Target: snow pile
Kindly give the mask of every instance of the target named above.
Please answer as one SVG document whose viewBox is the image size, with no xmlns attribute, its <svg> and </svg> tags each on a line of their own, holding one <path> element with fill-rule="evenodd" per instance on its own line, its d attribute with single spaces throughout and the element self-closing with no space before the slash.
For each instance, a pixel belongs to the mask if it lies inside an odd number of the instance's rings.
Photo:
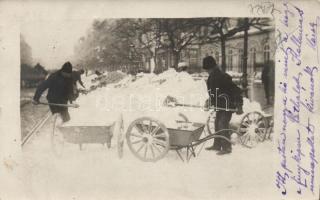
<svg viewBox="0 0 320 200">
<path fill-rule="evenodd" d="M 241 122 L 241 120 L 247 113 L 254 112 L 259 112 L 263 115 L 267 115 L 266 114 L 262 109 L 261 106 L 258 102 L 254 101 L 251 101 L 247 98 L 243 98 L 243 114 L 239 115 L 233 114 L 232 117 L 231 122 L 229 123 L 237 125 Z"/>
<path fill-rule="evenodd" d="M 91 74 L 87 76 L 82 76 L 82 81 L 87 88 L 91 88 L 91 86 L 98 84 L 91 81 L 98 77 L 96 74 Z"/>
<path fill-rule="evenodd" d="M 81 95 L 77 101 L 80 106 L 79 109 L 70 110 L 72 120 L 66 125 L 73 126 L 81 125 L 92 126 L 98 126 L 109 125 L 122 114 L 125 128 L 135 119 L 146 116 L 154 118 L 162 122 L 169 128 L 175 128 L 181 125 L 176 121 L 183 121 L 181 114 L 187 117 L 190 122 L 206 123 L 209 113 L 200 108 L 182 107 L 169 107 L 164 105 L 165 99 L 170 96 L 176 99 L 178 103 L 192 105 L 203 106 L 208 96 L 206 84 L 204 80 L 194 80 L 190 74 L 183 72 L 179 73 L 172 69 L 158 75 L 140 73 L 135 76 L 128 75 L 118 82 L 109 84 L 105 87 L 98 88 L 86 95 Z M 244 114 L 254 111 L 262 112 L 260 104 L 256 102 L 251 102 L 244 98 L 243 115 L 239 115 L 234 114 L 232 120 L 233 123 L 239 124 Z M 117 79 L 112 80 L 117 82 Z"/>
<path fill-rule="evenodd" d="M 208 74 L 207 72 L 202 72 L 198 73 L 193 73 L 192 75 L 193 79 L 198 80 L 202 79 L 207 80 L 209 75 Z"/>
<path fill-rule="evenodd" d="M 257 111 L 263 113 L 265 113 L 262 110 L 261 106 L 258 102 L 254 101 L 250 101 L 248 98 L 244 98 L 243 101 L 243 109 L 244 113 L 247 113 Z"/>
<path fill-rule="evenodd" d="M 125 77 L 125 74 L 121 72 L 117 71 L 112 71 L 114 72 L 109 72 L 106 74 L 101 75 L 97 80 L 98 81 L 100 81 L 100 83 L 105 83 L 107 84 L 114 83 L 118 82 Z"/>
<path fill-rule="evenodd" d="M 179 103 L 197 105 L 202 105 L 203 107 L 205 101 L 208 97 L 207 89 L 205 81 L 201 80 L 195 81 L 191 75 L 185 72 L 178 73 L 174 69 L 170 69 L 158 75 L 152 74 L 147 74 L 139 73 L 136 77 L 130 76 L 126 77 L 115 86 L 117 88 L 126 88 L 130 90 L 126 91 L 132 95 L 137 88 L 141 92 L 143 96 L 149 95 L 153 96 L 156 95 L 161 99 L 162 103 L 167 96 L 172 96 L 176 98 Z"/>
<path fill-rule="evenodd" d="M 126 126 L 135 119 L 139 117 L 146 116 L 152 117 L 159 120 L 169 127 L 177 127 L 176 120 L 182 120 L 180 116 L 181 113 L 188 116 L 189 120 L 195 122 L 205 122 L 208 113 L 196 108 L 187 108 L 181 107 L 169 108 L 163 105 L 164 101 L 168 95 L 176 98 L 179 103 L 203 106 L 205 101 L 208 97 L 206 86 L 204 80 L 198 81 L 193 80 L 192 76 L 184 72 L 179 73 L 172 69 L 159 75 L 139 73 L 135 76 L 127 76 L 117 83 L 110 84 L 105 87 L 98 88 L 85 95 L 81 95 L 77 101 L 80 106 L 79 109 L 69 110 L 72 120 L 65 125 L 69 126 L 84 125 L 91 125 L 93 126 L 110 124 L 118 115 L 122 114 L 125 120 Z"/>
<path fill-rule="evenodd" d="M 84 84 L 88 90 L 82 91 L 81 92 L 81 93 L 86 94 L 98 88 L 104 87 L 109 84 L 114 83 L 116 83 L 123 79 L 125 76 L 125 74 L 123 72 L 119 71 L 116 71 L 112 72 L 105 72 L 101 75 L 92 74 L 88 76 L 83 77 L 82 80 L 84 83 Z M 80 88 L 79 86 L 78 88 Z"/>
</svg>

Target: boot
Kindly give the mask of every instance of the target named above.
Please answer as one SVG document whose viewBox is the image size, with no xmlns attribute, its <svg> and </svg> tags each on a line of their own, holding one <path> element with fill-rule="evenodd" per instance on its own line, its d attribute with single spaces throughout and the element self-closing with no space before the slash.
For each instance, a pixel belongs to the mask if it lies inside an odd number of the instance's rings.
<svg viewBox="0 0 320 200">
<path fill-rule="evenodd" d="M 217 151 L 217 155 L 222 155 L 229 154 L 233 151 L 230 149 L 224 149 L 226 150 L 222 150 L 218 152 Z"/>
<path fill-rule="evenodd" d="M 209 147 L 204 148 L 207 150 L 210 151 L 219 151 L 222 149 L 217 147 L 213 145 Z"/>
</svg>

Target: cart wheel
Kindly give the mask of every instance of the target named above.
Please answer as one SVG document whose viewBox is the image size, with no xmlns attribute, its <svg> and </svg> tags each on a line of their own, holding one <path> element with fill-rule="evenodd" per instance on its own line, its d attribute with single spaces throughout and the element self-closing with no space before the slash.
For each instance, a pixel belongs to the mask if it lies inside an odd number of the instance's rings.
<svg viewBox="0 0 320 200">
<path fill-rule="evenodd" d="M 54 115 L 53 130 L 51 136 L 51 146 L 54 153 L 55 154 L 58 156 L 62 156 L 62 155 L 64 148 L 65 143 L 62 132 L 61 132 L 57 126 L 60 125 L 61 125 L 62 120 L 60 114 L 56 114 Z"/>
<path fill-rule="evenodd" d="M 141 160 L 144 161 L 154 162 L 162 158 L 166 155 L 168 151 L 170 146 L 169 141 L 169 134 L 167 128 L 160 122 L 154 119 L 147 117 L 139 118 L 132 122 L 128 128 L 126 135 L 127 143 L 129 147 L 133 154 Z"/>
<path fill-rule="evenodd" d="M 120 131 L 118 134 L 117 146 L 118 152 L 118 157 L 121 158 L 123 157 L 124 139 L 123 128 L 123 126 L 121 126 Z"/>
<path fill-rule="evenodd" d="M 211 136 L 211 134 L 215 133 L 215 124 L 216 112 L 214 111 L 212 111 L 209 116 L 207 120 L 207 131 Z"/>
<path fill-rule="evenodd" d="M 121 115 L 118 121 L 115 126 L 114 132 L 116 132 L 117 138 L 117 143 L 118 157 L 121 158 L 123 157 L 124 139 L 124 131 L 123 133 L 124 127 L 123 120 L 122 115 Z"/>
<path fill-rule="evenodd" d="M 242 119 L 239 128 L 239 139 L 241 144 L 247 147 L 251 148 L 256 146 L 259 142 L 263 142 L 265 139 L 267 131 L 267 126 L 268 128 L 267 122 L 264 116 L 259 112 L 250 112 L 245 115 Z"/>
<path fill-rule="evenodd" d="M 121 158 L 123 157 L 123 150 L 124 144 L 124 140 L 120 140 L 122 141 L 118 140 L 118 145 L 117 143 L 118 151 L 118 157 Z"/>
</svg>

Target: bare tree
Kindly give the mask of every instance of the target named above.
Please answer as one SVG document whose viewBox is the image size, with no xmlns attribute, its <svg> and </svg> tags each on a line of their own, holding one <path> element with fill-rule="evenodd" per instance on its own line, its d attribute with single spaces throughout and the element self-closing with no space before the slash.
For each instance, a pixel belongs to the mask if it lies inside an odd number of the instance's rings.
<svg viewBox="0 0 320 200">
<path fill-rule="evenodd" d="M 129 38 L 122 38 L 118 36 L 119 32 L 114 31 L 115 27 L 117 24 L 117 20 L 109 19 L 107 20 L 95 20 L 92 25 L 91 29 L 90 29 L 85 37 L 80 38 L 79 43 L 75 48 L 75 53 L 77 56 L 77 61 L 79 64 L 86 65 L 87 68 L 105 68 L 108 70 L 112 70 L 119 69 L 121 66 L 126 65 L 130 62 L 129 52 L 130 50 L 130 45 Z"/>
<path fill-rule="evenodd" d="M 141 62 L 143 57 L 150 59 L 154 66 L 155 64 L 155 54 L 157 35 L 158 30 L 156 24 L 156 19 L 122 19 L 117 21 L 117 23 L 113 31 L 118 38 L 122 40 L 126 40 L 129 46 L 131 58 L 137 61 L 137 60 Z"/>
<path fill-rule="evenodd" d="M 223 71 L 226 71 L 226 41 L 231 37 L 240 32 L 244 31 L 248 32 L 248 30 L 252 27 L 264 32 L 263 26 L 268 26 L 270 25 L 260 18 L 241 18 L 237 19 L 225 18 L 204 18 L 202 23 L 204 27 L 211 29 L 208 34 L 200 35 L 199 39 L 200 43 L 204 44 L 209 43 L 213 43 L 219 41 L 221 48 L 221 67 Z M 244 53 L 244 59 L 247 59 L 247 53 Z M 244 47 L 244 52 L 247 52 L 247 47 Z M 246 63 L 246 61 L 243 62 Z"/>
<path fill-rule="evenodd" d="M 191 45 L 198 44 L 212 43 L 219 41 L 221 46 L 222 64 L 222 70 L 226 71 L 226 43 L 227 39 L 242 31 L 249 30 L 250 27 L 260 28 L 265 25 L 257 18 L 251 18 L 245 23 L 242 19 L 234 20 L 227 18 L 183 18 L 167 19 L 163 18 L 159 19 L 121 19 L 95 20 L 87 35 L 79 40 L 79 43 L 75 49 L 79 62 L 85 63 L 85 65 L 93 67 L 105 66 L 109 69 L 116 69 L 122 66 L 134 68 L 140 67 L 145 61 L 150 60 L 154 66 L 158 65 L 156 57 L 158 55 L 157 50 L 162 49 L 173 55 L 173 66 L 177 67 L 180 57 L 182 51 Z M 209 29 L 208 34 L 202 34 L 203 27 Z M 246 60 L 246 51 L 244 57 Z"/>
<path fill-rule="evenodd" d="M 238 25 L 232 26 L 231 21 L 230 23 L 230 18 L 206 18 L 204 19 L 203 20 L 203 27 L 208 28 L 209 28 L 210 31 L 206 34 L 200 36 L 200 40 L 202 44 L 211 43 L 213 43 L 218 41 L 220 42 L 221 50 L 221 67 L 223 71 L 226 71 L 226 43 L 227 39 L 231 37 L 237 33 L 243 31 L 243 27 Z"/>
<path fill-rule="evenodd" d="M 33 62 L 32 53 L 32 49 L 29 44 L 25 41 L 25 39 L 23 35 L 20 35 L 20 54 L 21 64 L 25 64 L 31 66 Z"/>
<path fill-rule="evenodd" d="M 177 67 L 180 57 L 181 52 L 187 47 L 198 41 L 198 34 L 201 28 L 201 19 L 197 18 L 177 18 L 175 19 L 159 19 L 158 25 L 160 32 L 159 39 L 161 47 L 168 48 L 171 53 L 172 53 L 174 62 L 172 66 Z"/>
</svg>

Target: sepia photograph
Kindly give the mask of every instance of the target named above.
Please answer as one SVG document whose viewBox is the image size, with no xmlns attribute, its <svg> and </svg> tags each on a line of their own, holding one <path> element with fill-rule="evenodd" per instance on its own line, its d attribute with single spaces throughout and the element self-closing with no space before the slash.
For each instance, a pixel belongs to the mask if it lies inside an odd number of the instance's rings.
<svg viewBox="0 0 320 200">
<path fill-rule="evenodd" d="M 318 0 L 294 0 L 194 1 L 190 0 L 158 1 L 131 0 L 113 1 L 5 1 L 0 2 L 0 200 L 107 200 L 168 200 L 258 200 L 280 199 L 285 200 L 320 200 L 319 155 L 320 137 L 318 133 L 320 96 L 320 73 L 319 33 L 320 17 L 317 13 L 320 7 Z"/>
<path fill-rule="evenodd" d="M 107 199 L 203 199 L 255 199 L 270 199 L 272 195 L 274 170 L 272 166 L 273 156 L 273 124 L 275 88 L 275 27 L 273 18 L 206 17 L 202 18 L 102 18 L 90 20 L 74 20 L 64 21 L 46 20 L 21 22 L 20 43 L 21 66 L 20 95 L 21 139 L 25 170 L 25 191 L 27 199 Z"/>
</svg>

